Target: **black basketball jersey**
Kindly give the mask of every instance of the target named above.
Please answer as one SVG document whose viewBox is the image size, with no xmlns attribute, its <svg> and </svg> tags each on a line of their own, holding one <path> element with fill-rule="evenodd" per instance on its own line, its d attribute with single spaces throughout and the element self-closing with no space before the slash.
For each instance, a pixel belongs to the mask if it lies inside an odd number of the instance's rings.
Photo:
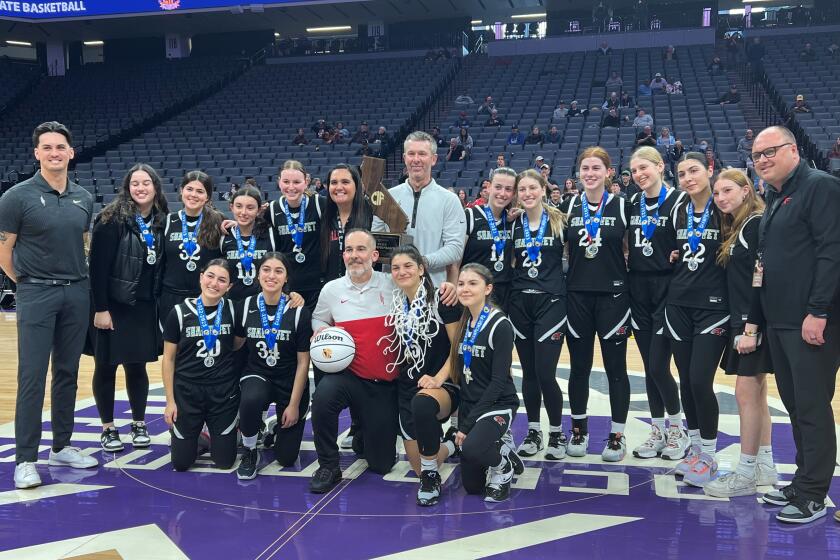
<svg viewBox="0 0 840 560">
<path fill-rule="evenodd" d="M 657 213 L 658 197 L 646 198 L 643 191 L 633 196 L 630 203 L 630 215 L 628 267 L 630 272 L 653 273 L 673 272 L 674 267 L 670 260 L 670 253 L 678 248 L 674 227 L 671 217 L 672 210 L 679 200 L 686 196 L 684 192 L 673 189 L 669 189 L 661 206 L 658 210 L 658 218 L 656 227 L 650 240 L 645 239 L 641 222 L 641 202 L 645 201 L 648 218 Z"/>
<path fill-rule="evenodd" d="M 302 244 L 299 251 L 295 251 L 295 245 L 282 204 L 283 197 L 279 200 L 270 202 L 268 214 L 272 224 L 276 229 L 276 242 L 277 250 L 285 254 L 289 260 L 289 288 L 293 291 L 308 291 L 319 287 L 321 278 L 320 247 L 320 234 L 321 202 L 317 195 L 305 196 L 306 205 L 303 228 L 304 230 Z M 300 208 L 289 208 L 293 224 L 298 224 Z M 302 254 L 306 257 L 303 263 L 297 261 L 298 254 Z"/>
<path fill-rule="evenodd" d="M 759 226 L 762 214 L 755 214 L 747 218 L 738 233 L 737 239 L 730 249 L 730 256 L 726 268 L 726 273 L 730 312 L 730 324 L 735 332 L 739 331 L 747 321 L 753 295 L 752 278 L 757 257 L 758 247 Z"/>
<path fill-rule="evenodd" d="M 571 198 L 565 207 L 568 215 L 567 237 L 569 246 L 569 265 L 567 281 L 568 290 L 575 291 L 619 293 L 627 291 L 627 272 L 624 251 L 625 234 L 628 226 L 627 212 L 624 198 L 609 194 L 602 214 L 602 220 L 593 244 L 598 250 L 594 258 L 586 258 L 586 250 L 589 244 L 589 240 L 582 212 L 581 203 L 585 198 L 585 194 Z M 590 216 L 594 218 L 599 205 L 589 203 Z"/>
<path fill-rule="evenodd" d="M 258 375 L 289 391 L 292 389 L 297 367 L 297 353 L 309 351 L 312 334 L 310 311 L 305 307 L 289 308 L 288 300 L 285 304 L 275 347 L 269 350 L 265 337 L 257 300 L 258 294 L 245 298 L 234 330 L 236 337 L 245 338 L 248 351 L 247 365 L 241 376 Z M 265 305 L 269 326 L 275 319 L 278 305 Z M 268 361 L 276 364 L 271 366 Z"/>
<path fill-rule="evenodd" d="M 235 323 L 235 313 L 232 301 L 228 299 L 221 299 L 223 311 L 220 333 L 213 348 L 207 348 L 195 306 L 196 298 L 188 298 L 183 302 L 176 305 L 167 317 L 163 334 L 164 341 L 177 344 L 177 351 L 175 361 L 175 377 L 192 383 L 203 384 L 226 382 L 238 378 L 238 372 L 234 371 L 234 338 L 233 327 Z M 215 322 L 218 306 L 205 309 L 207 322 L 212 327 Z"/>
<path fill-rule="evenodd" d="M 430 332 L 436 330 L 435 335 L 426 343 L 419 345 L 415 341 L 411 350 L 407 353 L 404 339 L 400 341 L 402 355 L 409 355 L 416 356 L 421 353 L 424 359 L 419 365 L 415 359 L 400 362 L 400 380 L 409 381 L 416 384 L 418 379 L 425 375 L 436 376 L 446 362 L 450 349 L 449 336 L 446 332 L 446 325 L 458 322 L 461 318 L 462 306 L 457 303 L 451 306 L 438 302 L 433 306 L 431 320 L 436 324 L 429 326 Z"/>
<path fill-rule="evenodd" d="M 269 228 L 261 235 L 256 238 L 256 246 L 253 250 L 254 255 L 250 270 L 245 270 L 241 260 L 235 235 L 232 232 L 221 237 L 220 244 L 222 255 L 228 262 L 232 271 L 231 286 L 227 296 L 234 301 L 242 301 L 245 297 L 257 294 L 260 290 L 257 267 L 259 262 L 267 252 L 276 250 L 274 234 L 273 229 Z M 243 249 L 246 247 L 251 248 L 250 244 L 254 242 L 255 236 L 242 236 Z M 250 278 L 251 284 L 247 286 L 244 282 L 246 278 Z"/>
<path fill-rule="evenodd" d="M 546 228 L 539 257 L 535 262 L 531 260 L 526 245 L 523 222 L 524 214 L 514 221 L 513 235 L 513 246 L 514 256 L 513 279 L 511 286 L 512 290 L 535 290 L 555 295 L 566 296 L 566 282 L 563 270 L 563 247 L 565 240 L 564 231 L 554 232 L 549 221 Z M 529 223 L 529 227 L 532 241 L 536 241 L 540 223 Z M 537 270 L 537 277 L 533 276 L 532 268 Z"/>
<path fill-rule="evenodd" d="M 710 208 L 710 216 L 696 251 L 692 252 L 688 243 L 687 210 L 690 200 L 687 195 L 674 209 L 673 219 L 676 229 L 676 237 L 678 244 L 679 256 L 669 288 L 667 303 L 688 307 L 723 311 L 728 312 L 726 271 L 716 263 L 716 256 L 721 245 L 720 218 L 719 210 L 712 204 Z M 695 231 L 702 218 L 702 209 L 696 209 L 693 218 Z M 692 261 L 696 262 L 696 269 L 692 270 Z"/>
<path fill-rule="evenodd" d="M 519 400 L 511 373 L 512 356 L 514 344 L 514 330 L 510 321 L 499 309 L 494 309 L 476 339 L 473 349 L 469 377 L 465 373 L 463 366 L 461 341 L 456 341 L 459 345 L 458 352 L 461 359 L 453 367 L 461 367 L 459 379 L 461 404 L 459 410 L 459 426 L 461 430 L 467 432 L 479 417 L 491 411 L 518 407 Z"/>
<path fill-rule="evenodd" d="M 184 243 L 182 239 L 181 220 L 178 212 L 170 212 L 163 233 L 163 247 L 165 263 L 163 270 L 163 287 L 178 292 L 197 294 L 200 290 L 198 283 L 198 276 L 205 264 L 222 255 L 218 247 L 203 247 L 196 242 L 195 251 L 190 257 L 184 250 Z M 196 221 L 187 217 L 187 232 L 195 232 Z M 188 266 L 192 269 L 191 261 L 195 266 L 195 270 L 188 270 Z"/>
<path fill-rule="evenodd" d="M 513 275 L 511 265 L 513 253 L 513 243 L 511 242 L 513 230 L 513 223 L 501 220 L 495 221 L 500 238 L 506 240 L 503 254 L 498 254 L 483 205 L 465 209 L 467 229 L 467 237 L 461 264 L 477 263 L 487 267 L 493 274 L 495 284 L 503 284 L 511 282 Z M 497 266 L 503 266 L 502 271 L 496 270 Z"/>
<path fill-rule="evenodd" d="M 344 238 L 347 232 L 357 228 L 361 228 L 370 231 L 372 224 L 372 213 L 370 213 L 370 219 L 365 223 L 356 224 L 352 215 L 348 219 L 347 223 L 342 226 L 339 222 L 338 216 L 330 227 L 329 246 L 329 252 L 327 256 L 324 277 L 325 282 L 344 276 L 346 271 L 343 259 L 344 243 Z"/>
</svg>

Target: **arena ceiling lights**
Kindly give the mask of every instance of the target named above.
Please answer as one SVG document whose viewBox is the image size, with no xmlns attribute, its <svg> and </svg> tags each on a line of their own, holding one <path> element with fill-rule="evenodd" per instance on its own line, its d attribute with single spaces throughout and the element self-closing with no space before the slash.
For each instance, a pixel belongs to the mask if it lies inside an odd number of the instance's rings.
<svg viewBox="0 0 840 560">
<path fill-rule="evenodd" d="M 317 33 L 326 32 L 324 33 L 333 32 L 343 32 L 350 31 L 354 28 L 348 25 L 346 26 L 334 26 L 314 27 L 310 27 L 306 28 L 306 33 Z"/>
<path fill-rule="evenodd" d="M 547 17 L 547 13 L 531 13 L 529 14 L 520 14 L 511 16 L 512 19 L 543 19 Z"/>
</svg>

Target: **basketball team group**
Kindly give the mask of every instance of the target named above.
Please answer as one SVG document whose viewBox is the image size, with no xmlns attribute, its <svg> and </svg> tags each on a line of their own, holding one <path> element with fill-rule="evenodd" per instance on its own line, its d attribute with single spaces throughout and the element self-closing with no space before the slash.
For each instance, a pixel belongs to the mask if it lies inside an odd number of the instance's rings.
<svg viewBox="0 0 840 560">
<path fill-rule="evenodd" d="M 157 172 L 141 162 L 127 172 L 114 200 L 95 216 L 92 194 L 67 178 L 74 152 L 71 132 L 59 122 L 46 122 L 34 129 L 33 145 L 39 171 L 0 196 L 0 268 L 16 285 L 18 345 L 15 487 L 40 486 L 38 460 L 48 365 L 51 361 L 51 438 L 48 465 L 94 469 L 97 458 L 71 445 L 80 355 L 94 356 L 93 393 L 102 424 L 101 447 L 108 455 L 165 441 L 149 434 L 145 414 L 150 385 L 146 365 L 160 360 L 172 467 L 185 472 L 206 451 L 218 469 L 235 469 L 239 479 L 253 479 L 271 458 L 286 468 L 297 464 L 308 416 L 319 464 L 308 485 L 313 493 L 327 493 L 342 481 L 340 448 L 365 460 L 370 471 L 386 475 L 398 461 L 398 437 L 419 483 L 417 505 L 434 507 L 442 498 L 440 464 L 458 456 L 462 489 L 493 503 L 510 499 L 512 479 L 524 471 L 524 460 L 563 461 L 567 456 L 619 463 L 627 457 L 673 461 L 673 475 L 715 497 L 761 495 L 783 523 L 807 523 L 824 516 L 837 453 L 832 404 L 840 350 L 840 180 L 807 165 L 790 130 L 771 126 L 756 136 L 751 156 L 755 171 L 770 187 L 762 198 L 741 169 L 712 170 L 703 153 L 687 152 L 677 165 L 677 186 L 666 183 L 663 159 L 654 147 L 635 150 L 628 167 L 641 191 L 629 198 L 607 192 L 615 169 L 606 150 L 594 145 L 579 153 L 576 172 L 580 192 L 556 207 L 547 200 L 547 180 L 535 169 L 495 168 L 485 197 L 468 209 L 433 177 L 437 146 L 423 131 L 409 134 L 403 145 L 408 178 L 389 192 L 408 218 L 407 237 L 381 264 L 376 235 L 389 229 L 365 191 L 358 166 L 338 164 L 328 173 L 326 197 L 307 190 L 310 178 L 301 162 L 285 161 L 278 173 L 279 197 L 270 201 L 248 184 L 230 194 L 230 220 L 215 208 L 213 178 L 193 170 L 180 181 L 181 210 L 171 213 Z M 740 458 L 732 471 L 719 471 L 717 456 L 719 409 L 713 380 L 719 368 L 734 377 L 740 420 Z M 796 470 L 790 483 L 781 487 L 773 458 L 767 375 L 772 373 L 788 415 L 796 448 Z M 631 393 L 626 361 L 628 338 L 634 339 L 643 363 L 651 429 L 644 441 L 628 442 L 625 436 Z M 609 428 L 590 431 L 587 410 L 597 339 L 609 396 Z M 133 421 L 114 423 L 117 366 L 123 368 Z M 566 397 L 556 374 L 564 341 L 571 357 Z M 528 434 L 516 442 L 510 428 L 523 402 Z M 349 415 L 350 431 L 339 432 L 340 415 Z M 522 368 L 518 388 L 512 368 L 515 358 Z"/>
</svg>

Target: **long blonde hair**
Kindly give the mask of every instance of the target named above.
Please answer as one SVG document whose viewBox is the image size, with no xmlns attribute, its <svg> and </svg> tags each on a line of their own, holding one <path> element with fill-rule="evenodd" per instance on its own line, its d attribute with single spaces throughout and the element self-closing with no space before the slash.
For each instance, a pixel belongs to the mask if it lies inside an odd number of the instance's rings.
<svg viewBox="0 0 840 560">
<path fill-rule="evenodd" d="M 552 234 L 556 236 L 561 234 L 566 226 L 567 217 L 564 213 L 557 209 L 546 203 L 545 198 L 548 193 L 548 182 L 540 173 L 533 169 L 528 169 L 517 174 L 514 188 L 518 191 L 518 186 L 521 180 L 525 178 L 533 179 L 539 183 L 543 189 L 545 194 L 541 203 L 543 209 L 547 212 L 549 219 L 549 224 L 552 230 Z"/>
<path fill-rule="evenodd" d="M 659 151 L 655 148 L 651 146 L 642 146 L 634 151 L 631 157 L 631 168 L 633 159 L 643 159 L 655 165 L 660 175 L 660 183 L 664 184 L 670 188 L 670 185 L 664 180 L 664 161 Z M 659 164 L 663 165 L 661 173 L 658 168 Z"/>
<path fill-rule="evenodd" d="M 756 193 L 748 177 L 741 170 L 729 168 L 719 174 L 715 182 L 722 180 L 729 180 L 743 188 L 748 186 L 748 193 L 743 202 L 733 215 L 721 213 L 721 235 L 723 239 L 716 258 L 716 263 L 721 266 L 725 266 L 729 261 L 732 248 L 737 241 L 741 229 L 746 221 L 752 216 L 762 214 L 765 209 L 765 203 Z"/>
</svg>

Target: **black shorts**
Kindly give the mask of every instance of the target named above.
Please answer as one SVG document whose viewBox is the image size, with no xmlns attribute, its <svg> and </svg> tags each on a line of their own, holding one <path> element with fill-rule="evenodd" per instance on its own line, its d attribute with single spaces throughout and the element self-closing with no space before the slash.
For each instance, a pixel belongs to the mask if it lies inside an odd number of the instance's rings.
<svg viewBox="0 0 840 560">
<path fill-rule="evenodd" d="M 568 334 L 579 339 L 593 338 L 596 333 L 602 339 L 619 340 L 629 337 L 631 313 L 628 292 L 613 293 L 603 292 L 575 292 L 568 293 Z"/>
<path fill-rule="evenodd" d="M 699 335 L 704 335 L 728 337 L 730 329 L 729 324 L 729 312 L 687 307 L 671 304 L 667 304 L 665 310 L 665 336 L 671 340 L 679 342 L 686 342 Z"/>
<path fill-rule="evenodd" d="M 566 297 L 541 292 L 536 293 L 517 291 L 511 294 L 509 317 L 514 327 L 516 338 L 527 339 L 532 333 L 537 342 L 562 344 L 566 331 L 567 320 Z"/>
<path fill-rule="evenodd" d="M 671 274 L 645 274 L 631 273 L 628 280 L 629 284 L 631 313 L 631 324 L 634 331 L 648 331 L 662 335 L 664 324 L 664 313 L 668 288 L 671 278 Z"/>
<path fill-rule="evenodd" d="M 411 441 L 416 439 L 411 403 L 415 395 L 419 392 L 420 388 L 416 386 L 417 381 L 401 375 L 398 382 L 398 408 L 399 414 L 398 418 L 399 422 L 400 433 L 403 439 Z M 446 381 L 441 388 L 445 390 L 449 396 L 451 402 L 450 415 L 458 409 L 460 399 L 458 386 Z M 439 421 L 442 424 L 449 420 L 449 414 Z"/>
<path fill-rule="evenodd" d="M 288 383 L 278 381 L 256 373 L 246 373 L 239 379 L 240 389 L 244 381 L 250 379 L 254 379 L 261 382 L 261 387 L 269 403 L 275 403 L 278 416 L 282 415 L 283 411 L 290 401 L 293 388 L 294 379 L 290 379 Z M 310 388 L 309 381 L 307 378 L 300 401 L 300 418 L 303 419 L 308 411 L 310 400 Z"/>
<path fill-rule="evenodd" d="M 734 339 L 743 332 L 743 328 L 732 327 L 728 345 L 722 357 L 720 366 L 727 375 L 734 375 L 748 377 L 753 377 L 760 374 L 773 373 L 773 365 L 767 341 L 763 339 L 754 352 L 747 354 L 739 354 L 734 347 Z"/>
<path fill-rule="evenodd" d="M 174 395 L 177 408 L 177 418 L 171 430 L 173 437 L 183 440 L 190 440 L 198 437 L 205 422 L 211 435 L 228 435 L 236 429 L 238 422 L 238 413 L 240 393 L 238 380 L 227 381 L 211 384 L 198 384 L 178 380 L 176 375 L 174 386 Z"/>
<path fill-rule="evenodd" d="M 493 302 L 506 314 L 509 314 L 510 309 L 511 285 L 508 281 L 507 283 L 494 284 L 492 294 L 491 294 Z"/>
</svg>

